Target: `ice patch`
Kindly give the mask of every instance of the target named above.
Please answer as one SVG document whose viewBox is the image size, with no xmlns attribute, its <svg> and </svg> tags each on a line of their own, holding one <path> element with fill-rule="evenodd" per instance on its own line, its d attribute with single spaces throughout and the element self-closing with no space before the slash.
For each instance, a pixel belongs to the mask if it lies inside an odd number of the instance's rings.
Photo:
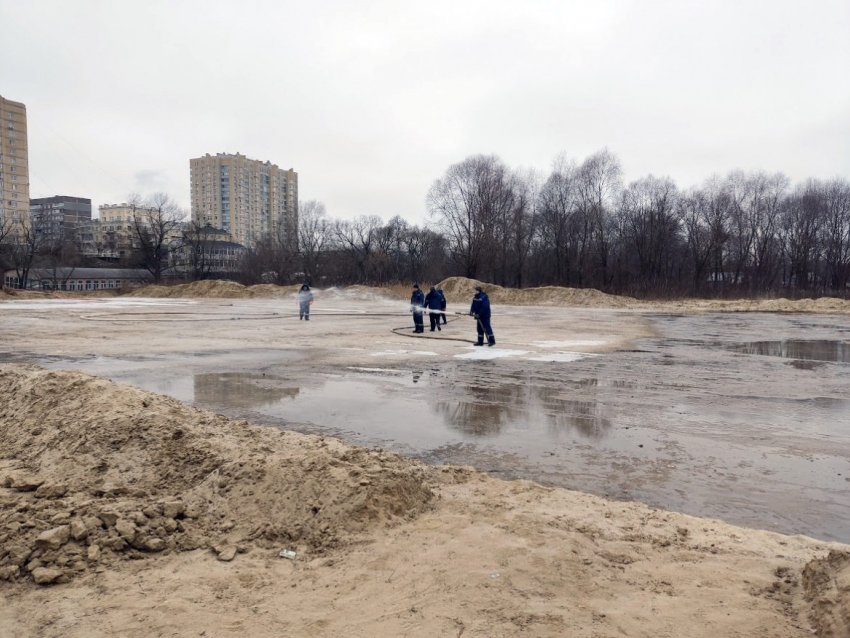
<svg viewBox="0 0 850 638">
<path fill-rule="evenodd" d="M 417 356 L 437 356 L 437 352 L 422 351 L 394 350 L 388 350 L 370 353 L 372 357 L 391 356 L 410 355 Z"/>
<path fill-rule="evenodd" d="M 541 356 L 528 358 L 526 359 L 532 361 L 551 362 L 572 362 L 596 356 L 596 355 L 588 353 L 568 352 L 562 352 L 558 353 L 549 353 Z"/>
<path fill-rule="evenodd" d="M 66 309 L 72 310 L 77 309 L 89 310 L 96 309 L 110 309 L 136 307 L 171 306 L 180 306 L 196 304 L 191 300 L 181 300 L 150 298 L 105 299 L 101 298 L 85 299 L 56 299 L 17 301 L 18 300 L 0 302 L 0 310 L 47 310 Z"/>
<path fill-rule="evenodd" d="M 533 345 L 545 348 L 560 348 L 583 347 L 587 347 L 605 345 L 607 342 L 603 340 L 566 340 L 564 341 L 539 341 L 533 342 Z"/>
<path fill-rule="evenodd" d="M 485 360 L 523 355 L 529 352 L 524 350 L 514 350 L 494 348 L 485 346 L 478 347 L 476 346 L 469 346 L 473 351 L 465 354 L 455 355 L 455 358 L 471 360 Z"/>
</svg>

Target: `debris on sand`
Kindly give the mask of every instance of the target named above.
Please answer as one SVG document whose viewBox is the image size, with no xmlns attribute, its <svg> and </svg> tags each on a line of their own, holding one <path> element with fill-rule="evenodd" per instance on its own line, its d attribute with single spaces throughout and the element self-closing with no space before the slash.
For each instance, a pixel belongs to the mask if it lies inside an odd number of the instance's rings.
<svg viewBox="0 0 850 638">
<path fill-rule="evenodd" d="M 100 564 L 158 553 L 216 547 L 219 560 L 232 561 L 238 548 L 277 549 L 284 543 L 317 553 L 342 543 L 346 537 L 381 522 L 406 517 L 422 510 L 432 498 L 424 466 L 383 451 L 349 447 L 339 441 L 255 426 L 184 405 L 176 400 L 72 371 L 49 371 L 30 366 L 4 365 L 0 367 L 0 441 L 0 580 L 32 580 L 44 585 L 65 581 Z"/>
</svg>

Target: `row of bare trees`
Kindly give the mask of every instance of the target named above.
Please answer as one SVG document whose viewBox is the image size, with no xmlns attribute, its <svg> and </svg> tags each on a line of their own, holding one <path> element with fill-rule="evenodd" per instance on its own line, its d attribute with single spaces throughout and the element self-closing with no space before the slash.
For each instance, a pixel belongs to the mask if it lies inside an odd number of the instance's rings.
<svg viewBox="0 0 850 638">
<path fill-rule="evenodd" d="M 785 175 L 735 171 L 724 177 L 714 176 L 698 187 L 681 190 L 671 178 L 648 176 L 624 185 L 619 160 L 606 148 L 579 162 L 559 155 L 548 175 L 511 169 L 496 156 L 474 156 L 450 167 L 432 186 L 426 198 L 431 217 L 445 238 L 448 261 L 444 271 L 511 286 L 538 285 L 590 286 L 612 291 L 645 294 L 750 294 L 782 290 L 846 293 L 850 277 L 850 183 L 846 179 L 812 180 L 793 186 Z"/>
<path fill-rule="evenodd" d="M 286 226 L 276 229 L 246 254 L 240 273 L 243 283 L 272 282 L 282 284 L 305 281 L 318 285 L 353 284 L 381 284 L 400 281 L 432 280 L 441 276 L 446 265 L 445 238 L 437 232 L 413 225 L 397 216 L 387 222 L 376 216 L 363 216 L 350 220 L 334 220 L 329 217 L 323 203 L 312 200 L 300 204 L 297 230 L 293 233 Z"/>
<path fill-rule="evenodd" d="M 449 167 L 432 185 L 426 196 L 430 222 L 422 228 L 397 217 L 387 221 L 371 215 L 349 220 L 332 220 L 319 201 L 301 205 L 297 240 L 270 240 L 249 255 L 252 265 L 242 275 L 247 284 L 273 273 L 273 280 L 286 284 L 301 279 L 320 285 L 424 280 L 435 281 L 450 275 L 460 275 L 508 286 L 551 285 L 594 287 L 608 291 L 644 295 L 750 295 L 775 292 L 848 294 L 850 279 L 850 183 L 846 179 L 810 180 L 794 186 L 782 173 L 734 171 L 725 176 L 713 176 L 697 187 L 682 189 L 670 178 L 649 176 L 624 184 L 621 163 L 606 148 L 580 161 L 558 155 L 547 175 L 534 170 L 514 170 L 495 155 L 475 155 Z"/>
<path fill-rule="evenodd" d="M 671 178 L 649 176 L 624 184 L 619 159 L 606 148 L 580 161 L 559 155 L 548 173 L 510 168 L 496 155 L 475 155 L 449 167 L 427 192 L 428 224 L 419 227 L 398 216 L 386 221 L 374 215 L 348 220 L 332 220 L 321 201 L 301 203 L 297 228 L 279 226 L 245 253 L 233 275 L 245 283 L 378 284 L 403 281 L 437 281 L 447 276 L 460 275 L 508 286 L 551 285 L 593 287 L 612 292 L 645 295 L 753 295 L 762 293 L 847 295 L 850 284 L 850 183 L 847 179 L 810 180 L 795 185 L 782 173 L 734 171 L 725 176 L 713 176 L 698 186 L 682 190 Z M 168 276 L 177 227 L 184 228 L 179 244 L 185 259 L 181 275 L 195 280 L 221 275 L 210 262 L 210 245 L 221 237 L 198 225 L 180 226 L 184 214 L 169 196 L 160 193 L 147 200 L 131 196 L 135 266 L 146 268 L 156 282 Z M 13 234 L 9 225 L 0 225 L 0 244 L 4 244 L 6 258 L 24 276 L 42 254 L 60 262 L 64 255 L 41 247 L 35 225 Z"/>
</svg>

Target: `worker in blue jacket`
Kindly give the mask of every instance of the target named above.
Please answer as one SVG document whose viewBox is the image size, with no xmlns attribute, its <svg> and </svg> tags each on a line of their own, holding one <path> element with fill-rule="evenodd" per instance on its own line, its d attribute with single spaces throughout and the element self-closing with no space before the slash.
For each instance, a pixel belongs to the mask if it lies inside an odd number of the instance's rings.
<svg viewBox="0 0 850 638">
<path fill-rule="evenodd" d="M 424 300 L 426 309 L 429 309 L 430 329 L 432 332 L 436 329 L 441 330 L 440 324 L 439 324 L 444 304 L 444 297 L 432 286 L 428 294 L 426 295 Z"/>
<path fill-rule="evenodd" d="M 424 328 L 422 309 L 425 303 L 425 298 L 424 294 L 420 289 L 418 284 L 414 284 L 411 299 L 411 310 L 413 314 L 415 328 L 414 333 L 424 333 Z"/>
<path fill-rule="evenodd" d="M 471 304 L 470 315 L 476 318 L 477 324 L 478 342 L 474 345 L 479 346 L 484 346 L 484 335 L 487 334 L 488 346 L 495 346 L 495 338 L 490 324 L 491 314 L 490 299 L 480 286 L 475 286 L 476 293 Z"/>
<path fill-rule="evenodd" d="M 437 294 L 438 292 L 442 299 L 442 303 L 441 310 L 443 311 L 441 316 L 443 325 L 447 324 L 446 309 L 447 311 L 447 301 L 443 289 L 437 289 Z"/>
</svg>

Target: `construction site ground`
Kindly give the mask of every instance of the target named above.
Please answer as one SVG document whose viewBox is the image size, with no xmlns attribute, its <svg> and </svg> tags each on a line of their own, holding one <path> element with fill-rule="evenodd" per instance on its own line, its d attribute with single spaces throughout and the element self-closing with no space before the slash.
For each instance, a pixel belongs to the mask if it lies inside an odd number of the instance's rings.
<svg viewBox="0 0 850 638">
<path fill-rule="evenodd" d="M 794 312 L 717 312 L 754 308 L 656 305 L 575 291 L 567 308 L 557 288 L 522 306 L 494 302 L 495 348 L 475 348 L 475 321 L 455 314 L 441 331 L 414 337 L 408 305 L 391 293 L 358 288 L 317 292 L 310 322 L 299 321 L 291 289 L 249 294 L 210 285 L 204 298 L 149 290 L 129 296 L 80 299 L 14 295 L 0 303 L 0 437 L 13 442 L 0 458 L 0 546 L 0 636 L 282 636 L 807 636 L 843 636 L 848 629 L 850 513 L 850 400 L 847 396 L 850 320 L 843 301 L 795 303 Z M 93 443 L 94 429 L 108 438 L 110 424 L 144 417 L 150 475 L 141 476 L 130 422 L 125 443 Z M 101 522 L 51 553 L 37 535 L 87 517 Z M 159 444 L 210 445 L 233 430 L 233 443 L 215 450 L 215 462 Z M 447 287 L 450 312 L 468 310 L 468 279 Z M 133 523 L 132 540 L 99 512 L 104 508 Z M 38 568 L 60 571 L 49 588 L 31 582 Z M 168 524 L 166 502 L 182 502 L 189 509 Z M 81 460 L 79 450 L 107 459 L 109 470 Z M 223 466 L 247 468 L 222 480 Z M 294 560 L 278 557 L 282 547 L 298 552 Z M 270 461 L 278 453 L 287 458 L 279 468 Z M 87 375 L 141 388 L 123 388 Z"/>
</svg>

